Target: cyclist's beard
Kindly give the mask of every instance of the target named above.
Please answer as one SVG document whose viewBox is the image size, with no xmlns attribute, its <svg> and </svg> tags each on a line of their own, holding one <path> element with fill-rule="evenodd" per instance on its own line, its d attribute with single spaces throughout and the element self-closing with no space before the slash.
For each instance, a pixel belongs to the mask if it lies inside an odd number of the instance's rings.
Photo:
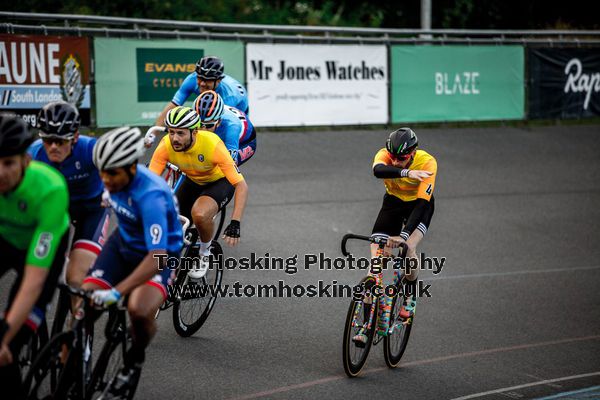
<svg viewBox="0 0 600 400">
<path fill-rule="evenodd" d="M 190 134 L 190 138 L 188 142 L 184 144 L 180 143 L 177 142 L 177 143 L 180 148 L 178 149 L 175 148 L 172 143 L 173 150 L 176 152 L 184 152 L 188 150 L 191 146 L 192 142 L 192 134 Z"/>
</svg>

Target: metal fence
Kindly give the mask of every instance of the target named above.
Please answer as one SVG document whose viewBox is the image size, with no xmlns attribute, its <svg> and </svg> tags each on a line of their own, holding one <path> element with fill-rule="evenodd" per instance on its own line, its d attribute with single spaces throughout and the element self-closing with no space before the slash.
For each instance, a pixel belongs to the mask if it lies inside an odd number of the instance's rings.
<svg viewBox="0 0 600 400">
<path fill-rule="evenodd" d="M 472 30 L 436 29 L 427 30 L 413 29 L 355 28 L 348 27 L 242 24 L 182 21 L 61 14 L 24 13 L 0 11 L 0 32 L 11 34 L 27 33 L 81 35 L 112 37 L 157 38 L 196 38 L 208 40 L 242 40 L 248 42 L 314 43 L 427 44 L 517 44 L 552 46 L 559 45 L 580 46 L 600 44 L 600 31 L 578 30 Z"/>
</svg>

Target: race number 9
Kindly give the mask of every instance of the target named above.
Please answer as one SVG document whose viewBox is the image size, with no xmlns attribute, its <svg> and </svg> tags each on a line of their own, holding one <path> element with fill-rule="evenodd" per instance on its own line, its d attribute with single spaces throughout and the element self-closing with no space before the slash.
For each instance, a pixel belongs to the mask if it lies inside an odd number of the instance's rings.
<svg viewBox="0 0 600 400">
<path fill-rule="evenodd" d="M 156 244 L 160 243 L 160 241 L 162 237 L 162 228 L 159 224 L 154 224 L 150 226 L 150 235 L 152 238 L 152 244 L 156 245 Z"/>
</svg>

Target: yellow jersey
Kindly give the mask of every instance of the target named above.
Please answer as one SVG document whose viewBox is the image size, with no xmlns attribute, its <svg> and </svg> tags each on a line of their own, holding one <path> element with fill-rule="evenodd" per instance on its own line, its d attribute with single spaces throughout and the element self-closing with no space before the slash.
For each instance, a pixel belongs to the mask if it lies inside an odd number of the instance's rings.
<svg viewBox="0 0 600 400">
<path fill-rule="evenodd" d="M 434 190 L 437 171 L 437 163 L 434 157 L 422 150 L 417 150 L 412 163 L 407 169 L 414 170 L 423 170 L 432 172 L 433 174 L 422 181 L 410 178 L 404 178 L 384 179 L 384 184 L 388 194 L 395 196 L 404 201 L 412 201 L 418 199 L 430 200 Z M 388 165 L 392 166 L 392 158 L 386 148 L 382 148 L 375 156 L 373 166 L 380 164 Z"/>
<path fill-rule="evenodd" d="M 177 166 L 194 182 L 200 185 L 204 185 L 218 180 L 224 177 L 233 185 L 245 179 L 240 172 L 222 140 L 214 133 L 207 131 L 200 130 L 196 132 L 196 137 L 194 145 L 186 151 L 180 152 L 176 152 L 173 148 L 168 134 L 163 137 L 153 155 L 150 164 L 149 169 L 155 173 L 161 175 L 166 167 L 166 163 L 169 162 Z"/>
</svg>

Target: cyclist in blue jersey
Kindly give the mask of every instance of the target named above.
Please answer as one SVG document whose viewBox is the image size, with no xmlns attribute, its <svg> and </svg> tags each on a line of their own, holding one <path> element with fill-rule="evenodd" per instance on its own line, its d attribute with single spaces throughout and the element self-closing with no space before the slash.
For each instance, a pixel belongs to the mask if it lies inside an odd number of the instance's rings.
<svg viewBox="0 0 600 400">
<path fill-rule="evenodd" d="M 195 72 L 188 75 L 171 101 L 163 110 L 156 120 L 155 126 L 164 126 L 164 120 L 168 111 L 177 106 L 182 106 L 191 94 L 198 95 L 209 90 L 214 90 L 221 96 L 225 104 L 236 108 L 248 115 L 248 101 L 247 92 L 243 85 L 229 75 L 224 74 L 224 64 L 220 58 L 212 56 L 205 56 L 197 62 Z"/>
<path fill-rule="evenodd" d="M 213 132 L 219 136 L 231 154 L 233 159 L 238 166 L 241 165 L 253 156 L 256 150 L 256 132 L 254 126 L 246 115 L 241 111 L 233 107 L 225 105 L 220 95 L 214 91 L 206 91 L 197 98 L 194 103 L 195 110 L 200 117 L 201 123 L 201 128 Z"/>
<path fill-rule="evenodd" d="M 81 288 L 94 291 L 91 298 L 99 305 L 106 306 L 116 303 L 122 296 L 129 295 L 127 306 L 132 328 L 132 347 L 125 357 L 124 366 L 111 383 L 109 391 L 115 395 L 124 395 L 137 386 L 145 356 L 145 350 L 157 330 L 155 320 L 156 312 L 167 297 L 167 285 L 171 284 L 172 270 L 165 265 L 165 256 L 178 258 L 183 244 L 183 234 L 176 203 L 170 188 L 164 180 L 137 162 L 144 152 L 143 138 L 138 128 L 121 127 L 108 132 L 99 139 L 94 147 L 94 163 L 100 172 L 103 183 L 110 193 L 108 200 L 118 219 L 118 229 L 111 234 Z"/>
<path fill-rule="evenodd" d="M 103 187 L 98 171 L 93 163 L 93 148 L 97 139 L 79 134 L 80 118 L 78 110 L 71 104 L 60 101 L 47 104 L 39 112 L 37 122 L 40 139 L 34 142 L 28 151 L 34 160 L 43 162 L 57 169 L 66 179 L 70 195 L 69 212 L 74 229 L 74 234 L 66 272 L 67 284 L 79 287 L 92 264 L 102 249 L 109 226 L 109 214 L 107 209 L 101 206 L 101 198 Z"/>
</svg>

